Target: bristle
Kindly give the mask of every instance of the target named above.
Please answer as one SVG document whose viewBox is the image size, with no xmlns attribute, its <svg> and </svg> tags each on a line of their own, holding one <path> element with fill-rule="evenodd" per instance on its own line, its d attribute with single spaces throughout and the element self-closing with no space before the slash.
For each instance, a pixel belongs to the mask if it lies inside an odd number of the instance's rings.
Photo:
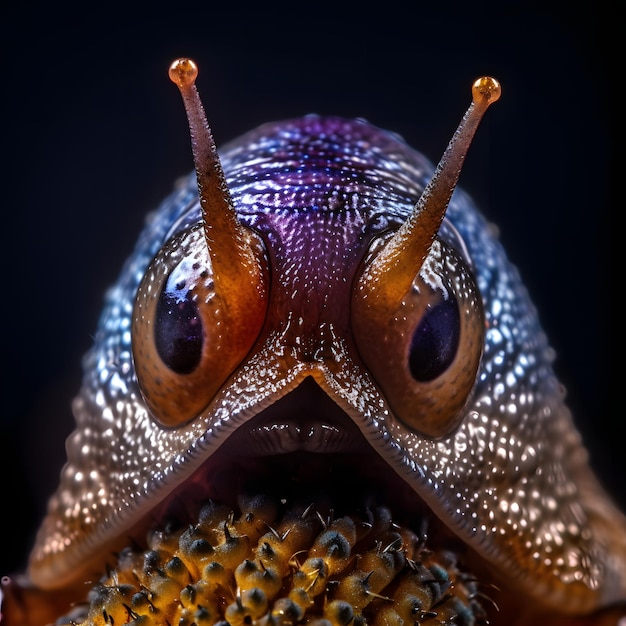
<svg viewBox="0 0 626 626">
<path fill-rule="evenodd" d="M 119 553 L 116 567 L 107 572 L 89 594 L 81 626 L 153 626 L 169 624 L 180 626 L 281 626 L 304 624 L 311 626 L 397 626 L 419 624 L 425 626 L 472 626 L 484 618 L 474 576 L 458 570 L 454 553 L 425 549 L 424 541 L 409 529 L 393 524 L 390 511 L 384 507 L 338 518 L 319 513 L 314 506 L 280 509 L 267 497 L 240 498 L 238 513 L 209 501 L 201 510 L 196 523 L 176 530 L 170 529 L 150 532 L 144 552 L 130 546 Z"/>
</svg>

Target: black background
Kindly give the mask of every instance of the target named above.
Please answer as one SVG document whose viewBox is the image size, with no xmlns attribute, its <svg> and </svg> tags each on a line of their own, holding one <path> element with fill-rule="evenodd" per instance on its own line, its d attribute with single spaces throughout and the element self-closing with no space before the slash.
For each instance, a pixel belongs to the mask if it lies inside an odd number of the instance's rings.
<svg viewBox="0 0 626 626">
<path fill-rule="evenodd" d="M 469 87 L 475 77 L 491 73 L 503 83 L 503 98 L 489 110 L 467 160 L 460 183 L 497 225 L 512 260 L 519 266 L 557 355 L 556 366 L 598 471 L 613 494 L 626 503 L 620 429 L 624 409 L 615 412 L 619 366 L 609 362 L 613 352 L 619 359 L 622 333 L 613 322 L 621 285 L 612 283 L 615 227 L 612 211 L 615 192 L 617 77 L 611 75 L 617 12 L 599 4 L 578 7 L 506 2 L 422 5 L 416 3 L 255 5 L 254 9 L 238 3 L 151 7 L 144 10 L 100 4 L 70 11 L 28 4 L 4 10 L 2 40 L 3 82 L 2 147 L 2 411 L 0 419 L 1 491 L 0 575 L 21 568 L 47 497 L 56 486 L 72 421 L 69 404 L 80 382 L 80 357 L 89 348 L 106 287 L 115 280 L 147 213 L 171 190 L 174 179 L 192 169 L 186 121 L 179 95 L 167 77 L 167 66 L 177 56 L 189 55 L 200 64 L 199 87 L 218 145 L 265 121 L 315 112 L 364 117 L 379 126 L 398 132 L 436 162 L 470 100 Z"/>
</svg>

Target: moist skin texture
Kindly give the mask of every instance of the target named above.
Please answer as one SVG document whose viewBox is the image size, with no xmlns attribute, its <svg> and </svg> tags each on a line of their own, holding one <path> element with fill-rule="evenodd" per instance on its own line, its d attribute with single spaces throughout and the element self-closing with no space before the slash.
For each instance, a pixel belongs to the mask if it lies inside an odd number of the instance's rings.
<svg viewBox="0 0 626 626">
<path fill-rule="evenodd" d="M 253 313 L 256 340 L 241 332 L 248 310 L 235 280 L 224 290 L 213 260 L 194 270 L 195 262 L 207 258 L 196 177 L 188 177 L 150 218 L 117 283 L 109 290 L 93 347 L 84 360 L 85 378 L 73 406 L 77 428 L 67 441 L 68 459 L 32 552 L 27 581 L 7 588 L 9 594 L 30 596 L 38 608 L 72 588 L 83 596 L 85 579 L 99 578 L 105 558 L 128 543 L 128 536 L 144 538 L 148 520 L 181 485 L 210 481 L 210 493 L 230 490 L 230 479 L 213 481 L 212 474 L 225 471 L 218 454 L 269 408 L 292 400 L 298 387 L 306 390 L 301 410 L 273 416 L 279 426 L 285 418 L 291 435 L 296 427 L 294 416 L 323 430 L 350 420 L 370 448 L 355 472 L 369 483 L 381 458 L 400 479 L 402 500 L 428 514 L 464 549 L 463 559 L 478 579 L 497 583 L 499 612 L 486 606 L 492 620 L 529 622 L 528 612 L 539 613 L 548 624 L 556 611 L 568 624 L 626 599 L 626 521 L 596 482 L 552 366 L 554 356 L 520 277 L 508 260 L 492 228 L 465 194 L 457 189 L 422 264 L 402 299 L 369 315 L 371 298 L 385 300 L 385 275 L 374 262 L 408 221 L 435 168 L 398 138 L 363 122 L 313 116 L 260 127 L 224 149 L 221 160 L 238 225 L 236 243 L 248 242 L 243 266 L 253 279 L 265 316 Z M 180 361 L 167 352 L 167 362 L 199 367 L 191 373 L 173 373 L 154 353 L 133 352 L 132 336 L 153 337 L 142 329 L 158 322 L 149 314 L 168 277 L 186 271 L 186 262 L 193 271 L 186 275 L 206 331 L 199 362 L 195 353 Z M 407 365 L 413 332 L 434 302 L 458 302 L 461 325 L 457 352 L 443 360 L 447 368 L 431 380 L 415 380 Z M 191 394 L 201 407 L 174 424 L 160 416 L 162 402 L 172 407 Z M 395 489 L 374 481 L 377 497 L 402 519 L 404 504 L 395 512 Z M 152 374 L 154 396 L 148 404 L 137 378 L 141 367 Z M 324 438 L 298 436 L 301 453 L 306 454 Z M 275 437 L 265 423 L 265 437 L 258 437 L 244 457 Z M 320 477 L 325 466 L 314 456 L 308 472 Z M 472 386 L 461 394 L 458 380 L 470 371 Z M 173 290 L 187 290 L 186 280 L 175 280 Z M 294 466 L 278 464 L 278 473 L 295 472 Z M 252 470 L 261 467 L 253 455 Z"/>
</svg>

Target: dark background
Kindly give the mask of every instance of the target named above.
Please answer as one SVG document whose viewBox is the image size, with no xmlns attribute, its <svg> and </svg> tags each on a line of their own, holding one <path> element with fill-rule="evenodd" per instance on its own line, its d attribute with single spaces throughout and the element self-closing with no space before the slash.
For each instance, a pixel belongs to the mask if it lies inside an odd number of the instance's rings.
<svg viewBox="0 0 626 626">
<path fill-rule="evenodd" d="M 100 4 L 68 12 L 28 4 L 3 10 L 2 221 L 2 412 L 0 418 L 0 524 L 0 575 L 21 568 L 46 499 L 56 485 L 72 420 L 69 404 L 80 383 L 80 357 L 89 348 L 106 287 L 114 281 L 141 228 L 144 214 L 168 194 L 176 177 L 192 169 L 188 132 L 179 93 L 167 78 L 167 67 L 174 58 L 188 54 L 200 64 L 199 86 L 218 145 L 265 121 L 314 112 L 365 117 L 377 125 L 398 132 L 436 162 L 469 102 L 471 81 L 480 74 L 493 74 L 503 83 L 503 99 L 490 109 L 467 159 L 461 182 L 501 231 L 501 237 L 532 293 L 557 356 L 556 366 L 599 473 L 613 494 L 625 504 L 621 433 L 624 409 L 615 412 L 617 365 L 608 363 L 623 335 L 613 322 L 620 285 L 613 285 L 610 251 L 617 232 L 612 210 L 615 181 L 617 78 L 610 75 L 617 12 L 599 4 L 576 7 L 506 2 L 439 3 L 424 9 L 418 3 L 330 4 L 255 5 L 254 9 L 233 1 L 224 6 L 186 4 L 141 10 Z"/>
</svg>

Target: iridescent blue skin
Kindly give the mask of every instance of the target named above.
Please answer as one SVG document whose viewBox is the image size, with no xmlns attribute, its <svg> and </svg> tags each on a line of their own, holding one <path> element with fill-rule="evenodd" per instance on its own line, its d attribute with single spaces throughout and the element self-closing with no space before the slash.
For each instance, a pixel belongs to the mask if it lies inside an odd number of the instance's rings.
<svg viewBox="0 0 626 626">
<path fill-rule="evenodd" d="M 626 523 L 595 481 L 552 368 L 553 353 L 540 326 L 533 304 L 491 227 L 462 190 L 455 191 L 438 237 L 473 271 L 484 309 L 486 331 L 482 360 L 458 430 L 436 440 L 399 421 L 361 359 L 351 329 L 351 291 L 373 244 L 405 221 L 434 170 L 430 162 L 399 139 L 364 122 L 313 116 L 259 127 L 219 152 L 240 223 L 258 233 L 265 245 L 271 280 L 267 319 L 256 346 L 203 412 L 179 428 L 164 428 L 151 418 L 137 383 L 131 346 L 131 318 L 137 290 L 151 260 L 170 238 L 201 221 L 195 175 L 187 178 L 150 218 L 116 285 L 109 291 L 93 348 L 84 359 L 84 384 L 73 406 L 78 427 L 68 441 L 68 462 L 33 551 L 29 572 L 36 585 L 52 589 L 73 584 L 80 573 L 79 564 L 128 529 L 199 468 L 218 446 L 271 403 L 293 391 L 309 374 L 355 423 L 375 453 L 385 459 L 441 521 L 487 563 L 484 567 L 512 586 L 524 605 L 583 613 L 626 597 Z"/>
</svg>

